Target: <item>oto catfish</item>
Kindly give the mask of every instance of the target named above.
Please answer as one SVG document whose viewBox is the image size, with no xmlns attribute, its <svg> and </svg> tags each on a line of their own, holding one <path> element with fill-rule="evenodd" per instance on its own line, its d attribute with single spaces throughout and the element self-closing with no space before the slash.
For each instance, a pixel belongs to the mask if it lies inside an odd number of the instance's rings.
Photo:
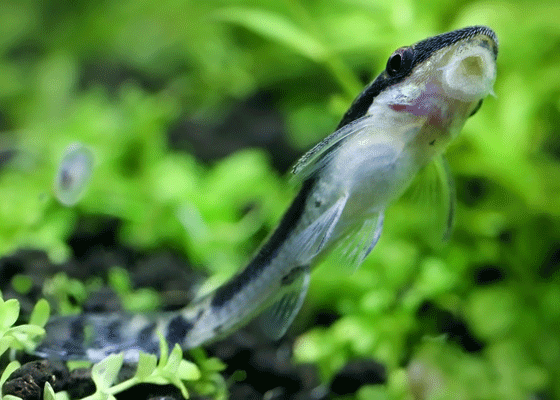
<svg viewBox="0 0 560 400">
<path fill-rule="evenodd" d="M 484 98 L 491 93 L 496 74 L 497 40 L 495 33 L 487 27 L 475 26 L 448 32 L 396 50 L 388 59 L 385 70 L 358 96 L 341 120 L 337 130 L 305 154 L 293 168 L 293 175 L 302 187 L 276 229 L 244 270 L 213 292 L 200 298 L 180 311 L 151 315 L 129 315 L 121 313 L 93 314 L 54 318 L 46 326 L 47 338 L 35 352 L 40 356 L 63 359 L 86 359 L 97 361 L 112 353 L 123 352 L 127 361 L 137 360 L 139 350 L 154 353 L 158 351 L 158 331 L 162 334 L 170 345 L 179 344 L 185 349 L 200 346 L 229 334 L 259 315 L 261 324 L 270 337 L 279 338 L 285 333 L 302 305 L 310 279 L 310 270 L 326 254 L 334 251 L 340 262 L 356 269 L 375 246 L 381 234 L 385 209 L 404 192 L 418 172 L 434 161 L 440 166 L 442 186 L 446 187 L 447 223 L 451 228 L 455 199 L 448 170 L 442 155 L 448 144 L 458 135 L 466 120 L 478 110 Z"/>
</svg>

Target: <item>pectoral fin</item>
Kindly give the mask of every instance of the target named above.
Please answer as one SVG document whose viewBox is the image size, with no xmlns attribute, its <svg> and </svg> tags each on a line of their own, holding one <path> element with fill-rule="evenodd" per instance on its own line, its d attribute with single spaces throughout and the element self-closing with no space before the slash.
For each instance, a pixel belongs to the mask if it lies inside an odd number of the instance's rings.
<svg viewBox="0 0 560 400">
<path fill-rule="evenodd" d="M 446 241 L 450 239 L 455 219 L 456 201 L 456 192 L 455 183 L 448 163 L 445 157 L 442 155 L 435 160 L 435 167 L 438 171 L 438 175 L 441 182 L 441 191 L 440 195 L 443 203 L 445 219 L 443 238 Z"/>
<path fill-rule="evenodd" d="M 273 340 L 277 340 L 283 336 L 302 306 L 308 288 L 310 276 L 310 270 L 309 266 L 296 266 L 281 279 L 281 287 L 272 305 L 265 310 L 259 318 L 260 325 L 264 333 Z"/>
<path fill-rule="evenodd" d="M 324 139 L 305 154 L 294 166 L 292 172 L 293 176 L 291 181 L 298 182 L 302 182 L 306 179 L 312 176 L 331 162 L 340 146 L 347 138 L 369 129 L 375 124 L 375 119 L 365 116 L 353 121 L 345 125 Z"/>
<path fill-rule="evenodd" d="M 310 263 L 313 258 L 322 250 L 332 234 L 336 225 L 339 220 L 348 198 L 348 194 L 346 194 L 339 199 L 306 228 L 296 236 L 295 241 L 297 248 L 299 248 L 297 261 L 301 265 L 306 265 Z"/>
<path fill-rule="evenodd" d="M 350 233 L 345 237 L 340 240 L 340 242 L 334 250 L 332 256 L 338 265 L 349 268 L 350 272 L 355 272 L 360 266 L 369 253 L 373 250 L 379 239 L 382 231 L 384 216 L 384 211 L 382 211 L 364 220 L 363 224 L 355 231 Z"/>
<path fill-rule="evenodd" d="M 405 196 L 414 201 L 414 206 L 420 215 L 426 215 L 431 220 L 444 241 L 448 240 L 451 235 L 455 217 L 456 199 L 456 194 L 454 180 L 447 161 L 442 154 L 436 158 L 420 172 L 407 192 Z"/>
</svg>

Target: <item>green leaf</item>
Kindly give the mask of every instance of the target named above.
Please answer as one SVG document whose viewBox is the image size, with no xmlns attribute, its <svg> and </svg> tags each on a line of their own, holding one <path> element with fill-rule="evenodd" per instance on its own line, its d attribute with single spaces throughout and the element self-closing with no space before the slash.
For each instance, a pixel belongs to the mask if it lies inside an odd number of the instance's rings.
<svg viewBox="0 0 560 400">
<path fill-rule="evenodd" d="M 197 365 L 189 361 L 185 360 L 180 360 L 179 366 L 177 370 L 176 375 L 182 380 L 188 380 L 192 381 L 197 380 L 201 378 L 201 373 Z"/>
<path fill-rule="evenodd" d="M 110 387 L 115 381 L 123 363 L 123 354 L 122 353 L 115 355 L 111 355 L 106 358 L 100 362 L 94 365 L 92 369 L 92 378 L 97 387 L 98 391 L 107 392 Z"/>
<path fill-rule="evenodd" d="M 159 363 L 158 365 L 161 366 L 165 365 L 167 362 L 169 350 L 168 349 L 168 345 L 164 337 L 160 331 L 158 330 L 156 333 L 158 337 L 159 343 L 160 354 Z"/>
<path fill-rule="evenodd" d="M 156 368 L 157 364 L 157 358 L 155 355 L 142 352 L 139 353 L 139 359 L 135 376 L 140 380 L 143 380 L 152 374 Z"/>
<path fill-rule="evenodd" d="M 281 15 L 259 9 L 253 9 L 237 7 L 232 7 L 220 10 L 215 14 L 218 19 L 237 24 L 246 28 L 265 37 L 287 46 L 301 55 L 317 62 L 323 61 L 327 58 L 328 52 L 322 44 Z"/>
<path fill-rule="evenodd" d="M 86 369 L 91 367 L 93 363 L 90 361 L 79 360 L 73 361 L 71 360 L 66 362 L 67 365 L 69 370 L 72 371 L 76 369 L 82 368 L 86 368 Z"/>
<path fill-rule="evenodd" d="M 10 299 L 0 305 L 0 329 L 5 329 L 10 327 L 16 322 L 19 315 L 19 311 L 20 307 L 18 301 L 14 299 Z"/>
<path fill-rule="evenodd" d="M 24 400 L 19 397 L 12 395 L 6 395 L 2 397 L 2 400 Z"/>
<path fill-rule="evenodd" d="M 108 277 L 109 284 L 119 295 L 124 295 L 132 291 L 132 284 L 128 272 L 124 269 L 120 267 L 114 267 L 109 270 Z"/>
<path fill-rule="evenodd" d="M 44 329 L 40 327 L 36 326 L 26 325 L 21 325 L 10 329 L 7 334 L 13 339 L 10 345 L 11 349 L 18 349 L 23 350 L 30 351 L 36 347 L 37 343 L 37 338 L 44 334 Z"/>
<path fill-rule="evenodd" d="M 50 306 L 48 302 L 44 299 L 40 299 L 35 305 L 29 320 L 29 325 L 36 325 L 44 327 L 49 318 L 50 312 Z"/>
<path fill-rule="evenodd" d="M 14 327 L 9 330 L 9 333 L 18 341 L 27 343 L 28 342 L 33 341 L 34 338 L 45 335 L 45 331 L 42 327 L 35 325 L 23 324 L 25 325 L 19 325 Z"/>
<path fill-rule="evenodd" d="M 182 351 L 181 347 L 176 343 L 162 371 L 170 376 L 174 376 L 177 370 L 182 359 Z"/>
<path fill-rule="evenodd" d="M 56 400 L 56 396 L 54 391 L 52 387 L 49 382 L 46 382 L 44 388 L 43 399 L 46 400 Z"/>
<path fill-rule="evenodd" d="M 214 357 L 213 357 L 204 361 L 204 370 L 211 372 L 220 372 L 226 369 L 228 367 L 227 366 L 223 361 L 218 358 Z"/>
<path fill-rule="evenodd" d="M 10 362 L 5 368 L 0 377 L 0 392 L 3 385 L 8 379 L 13 372 L 21 366 L 21 365 L 18 361 L 14 360 L 15 361 Z"/>
<path fill-rule="evenodd" d="M 14 339 L 12 336 L 4 336 L 0 338 L 0 355 L 2 355 L 11 345 Z"/>
<path fill-rule="evenodd" d="M 21 274 L 16 274 L 16 275 L 12 277 L 11 282 L 12 286 L 18 293 L 23 294 L 27 294 L 31 290 L 33 283 L 32 279 L 29 276 Z"/>
<path fill-rule="evenodd" d="M 127 310 L 131 312 L 139 312 L 154 311 L 158 309 L 159 300 L 160 301 L 158 293 L 154 289 L 148 288 L 141 288 L 123 296 L 122 301 Z"/>
</svg>

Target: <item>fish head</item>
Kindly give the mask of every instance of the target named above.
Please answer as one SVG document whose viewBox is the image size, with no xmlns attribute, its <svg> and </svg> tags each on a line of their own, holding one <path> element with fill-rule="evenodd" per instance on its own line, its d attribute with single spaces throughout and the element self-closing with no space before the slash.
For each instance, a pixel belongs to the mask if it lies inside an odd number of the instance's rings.
<svg viewBox="0 0 560 400">
<path fill-rule="evenodd" d="M 493 87 L 496 77 L 496 60 L 498 52 L 498 41 L 496 35 L 490 28 L 482 26 L 473 26 L 446 33 L 423 40 L 415 44 L 397 49 L 388 59 L 385 69 L 356 99 L 339 124 L 340 128 L 360 118 L 366 117 L 390 119 L 386 126 L 402 126 L 406 124 L 416 128 L 409 131 L 418 138 L 417 147 L 423 151 L 429 148 L 429 157 L 444 150 L 447 145 L 460 131 L 466 120 L 477 111 L 485 97 L 493 93 Z"/>
</svg>

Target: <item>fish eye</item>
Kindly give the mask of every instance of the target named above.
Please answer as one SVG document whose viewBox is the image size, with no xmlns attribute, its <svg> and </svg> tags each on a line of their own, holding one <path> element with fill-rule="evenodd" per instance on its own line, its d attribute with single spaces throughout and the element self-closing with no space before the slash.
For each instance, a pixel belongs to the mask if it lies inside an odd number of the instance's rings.
<svg viewBox="0 0 560 400">
<path fill-rule="evenodd" d="M 387 73 L 391 76 L 394 76 L 399 73 L 408 70 L 412 64 L 413 58 L 413 49 L 409 47 L 403 47 L 396 50 L 389 58 L 387 62 L 386 69 Z"/>
</svg>

